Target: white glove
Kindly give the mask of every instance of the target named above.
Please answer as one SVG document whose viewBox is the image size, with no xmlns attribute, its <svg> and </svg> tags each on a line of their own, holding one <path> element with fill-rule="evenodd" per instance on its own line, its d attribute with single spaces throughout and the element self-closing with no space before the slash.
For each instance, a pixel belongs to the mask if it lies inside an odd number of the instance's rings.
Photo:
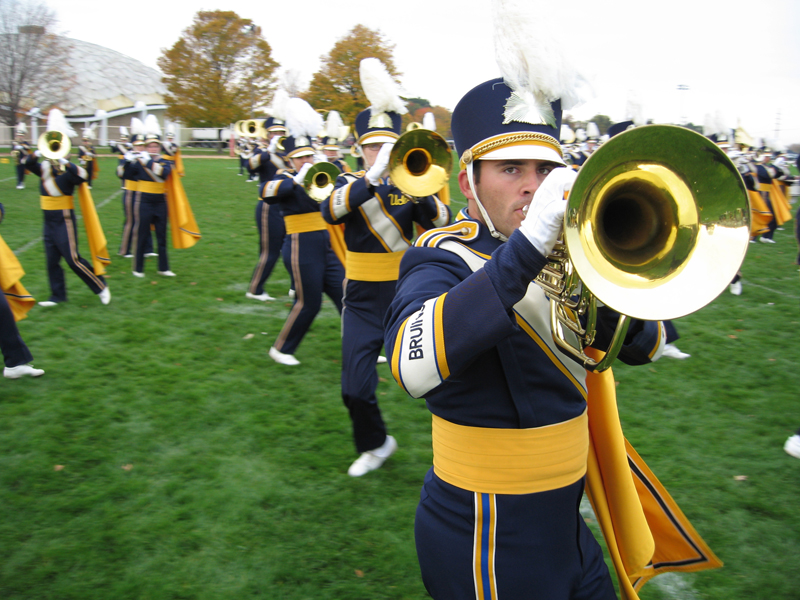
<svg viewBox="0 0 800 600">
<path fill-rule="evenodd" d="M 307 173 L 312 166 L 313 165 L 309 163 L 305 163 L 298 172 L 293 179 L 296 184 L 300 186 L 304 186 L 304 180 Z"/>
<path fill-rule="evenodd" d="M 65 165 L 69 163 L 69 161 L 65 158 L 62 157 L 58 159 L 59 164 L 61 165 Z"/>
<path fill-rule="evenodd" d="M 41 157 L 41 152 L 38 150 L 37 149 L 34 153 L 34 157 L 35 155 L 37 158 Z"/>
<path fill-rule="evenodd" d="M 388 142 L 383 144 L 375 159 L 374 163 L 367 172 L 365 177 L 372 186 L 375 186 L 379 184 L 380 180 L 388 166 L 391 152 L 395 142 Z"/>
<path fill-rule="evenodd" d="M 269 145 L 267 149 L 269 153 L 274 153 L 276 152 L 279 141 L 279 136 L 275 135 L 270 141 Z"/>
<path fill-rule="evenodd" d="M 149 162 L 152 158 L 150 154 L 145 151 L 143 151 L 139 153 L 138 158 L 145 163 Z"/>
<path fill-rule="evenodd" d="M 561 231 L 564 213 L 567 205 L 565 194 L 570 189 L 577 176 L 573 168 L 557 168 L 550 172 L 534 194 L 525 218 L 521 224 L 520 229 L 539 252 L 545 256 L 551 253 Z"/>
<path fill-rule="evenodd" d="M 132 162 L 136 160 L 137 156 L 132 152 L 125 152 L 124 157 L 128 162 Z"/>
</svg>

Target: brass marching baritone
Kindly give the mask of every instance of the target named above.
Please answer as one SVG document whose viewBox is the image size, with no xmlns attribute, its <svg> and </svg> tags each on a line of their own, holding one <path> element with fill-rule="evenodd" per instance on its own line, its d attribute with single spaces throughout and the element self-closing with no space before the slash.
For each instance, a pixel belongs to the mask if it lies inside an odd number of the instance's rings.
<svg viewBox="0 0 800 600">
<path fill-rule="evenodd" d="M 561 349 L 591 372 L 607 370 L 622 347 L 631 318 L 647 320 L 670 320 L 695 312 L 712 301 L 727 287 L 742 264 L 749 243 L 750 211 L 746 187 L 735 165 L 714 142 L 688 129 L 666 125 L 651 125 L 635 128 L 611 138 L 584 163 L 568 197 L 561 242 L 557 243 L 546 267 L 535 280 L 550 298 L 553 339 Z M 585 355 L 584 349 L 594 341 L 598 301 L 621 314 L 618 325 L 605 357 L 599 363 Z M 579 320 L 585 315 L 585 327 Z"/>
<path fill-rule="evenodd" d="M 56 170 L 62 170 L 58 161 L 68 155 L 72 146 L 70 139 L 65 133 L 55 130 L 43 132 L 38 138 L 37 147 L 42 156 L 51 162 Z"/>
<path fill-rule="evenodd" d="M 393 146 L 389 160 L 389 174 L 393 183 L 404 195 L 413 200 L 435 194 L 447 184 L 452 170 L 453 159 L 451 150 L 444 137 L 433 131 L 415 127 L 401 135 Z"/>
<path fill-rule="evenodd" d="M 320 162 L 312 165 L 305 175 L 304 182 L 304 187 L 308 195 L 317 202 L 320 203 L 326 199 L 332 193 L 336 179 L 341 172 L 338 167 L 329 162 Z"/>
</svg>

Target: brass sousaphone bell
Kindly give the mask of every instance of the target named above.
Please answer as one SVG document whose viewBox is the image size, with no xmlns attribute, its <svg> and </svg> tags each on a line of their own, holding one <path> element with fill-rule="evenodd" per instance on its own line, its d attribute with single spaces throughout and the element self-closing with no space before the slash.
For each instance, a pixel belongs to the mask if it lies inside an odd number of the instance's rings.
<svg viewBox="0 0 800 600">
<path fill-rule="evenodd" d="M 418 128 L 414 128 L 401 135 L 393 146 L 389 161 L 389 174 L 394 185 L 410 198 L 422 198 L 436 193 L 446 186 L 450 176 L 453 161 L 451 149 L 443 137 L 434 131 Z"/>
<path fill-rule="evenodd" d="M 631 318 L 655 321 L 673 319 L 695 312 L 712 301 L 729 285 L 742 263 L 749 243 L 750 209 L 745 185 L 736 167 L 718 146 L 703 136 L 685 128 L 665 125 L 650 125 L 632 129 L 610 139 L 584 163 L 570 193 L 564 219 L 563 242 L 557 243 L 548 265 L 536 279 L 550 298 L 552 329 L 555 343 L 572 358 L 592 371 L 605 371 L 620 352 Z M 598 301 L 621 314 L 619 324 L 604 358 L 599 363 L 585 355 L 584 349 L 594 341 Z"/>
</svg>

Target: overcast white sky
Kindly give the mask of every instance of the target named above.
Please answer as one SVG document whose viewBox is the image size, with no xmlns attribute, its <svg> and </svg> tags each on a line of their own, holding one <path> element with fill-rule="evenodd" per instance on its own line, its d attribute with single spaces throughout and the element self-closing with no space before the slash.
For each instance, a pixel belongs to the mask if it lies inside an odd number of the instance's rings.
<svg viewBox="0 0 800 600">
<path fill-rule="evenodd" d="M 573 0 L 552 5 L 560 16 L 564 43 L 578 47 L 589 71 L 595 74 L 596 99 L 571 112 L 578 120 L 605 113 L 615 121 L 624 120 L 628 96 L 634 94 L 643 107 L 645 117 L 659 123 L 689 121 L 702 125 L 707 115 L 720 113 L 730 128 L 740 123 L 753 137 L 776 138 L 787 144 L 800 141 L 800 0 L 644 0 Z M 299 70 L 308 81 L 319 68 L 321 58 L 358 23 L 380 31 L 395 47 L 394 54 L 404 87 L 411 97 L 422 97 L 452 110 L 462 95 L 480 82 L 500 75 L 493 54 L 491 0 L 408 0 L 400 2 L 350 0 L 336 3 L 320 0 L 281 2 L 230 0 L 182 0 L 129 7 L 90 0 L 46 0 L 59 16 L 61 34 L 110 48 L 155 67 L 162 50 L 172 46 L 199 10 L 231 10 L 261 26 L 280 66 Z M 688 86 L 688 91 L 678 91 L 678 85 Z"/>
</svg>

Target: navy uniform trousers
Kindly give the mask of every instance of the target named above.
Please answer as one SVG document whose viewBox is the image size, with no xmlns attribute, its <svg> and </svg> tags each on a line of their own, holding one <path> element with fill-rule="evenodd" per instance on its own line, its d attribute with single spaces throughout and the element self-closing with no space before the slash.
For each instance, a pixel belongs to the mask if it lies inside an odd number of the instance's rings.
<svg viewBox="0 0 800 600">
<path fill-rule="evenodd" d="M 617 600 L 601 548 L 578 511 L 584 485 L 583 479 L 567 487 L 533 494 L 507 495 L 470 492 L 442 481 L 431 468 L 425 478 L 415 519 L 415 537 L 423 583 L 434 600 Z M 532 554 L 531 543 L 535 540 L 542 541 Z"/>
<path fill-rule="evenodd" d="M 147 250 L 147 240 L 149 239 L 152 248 L 151 223 L 155 226 L 158 250 L 158 271 L 169 271 L 167 252 L 167 206 L 165 194 L 154 194 L 137 192 L 135 196 L 133 213 L 134 219 L 133 231 L 135 236 L 134 251 L 134 270 L 141 273 L 144 268 L 144 255 Z"/>
<path fill-rule="evenodd" d="M 261 200 L 256 204 L 255 219 L 259 234 L 259 246 L 260 250 L 259 259 L 252 276 L 248 290 L 251 294 L 260 295 L 264 292 L 264 284 L 274 268 L 280 255 L 286 231 L 283 217 L 278 206 L 272 206 Z"/>
<path fill-rule="evenodd" d="M 344 307 L 342 313 L 342 396 L 351 418 L 356 449 L 360 453 L 382 446 L 386 439 L 386 429 L 375 394 L 378 382 L 376 364 L 382 348 L 384 332 L 383 320 L 395 294 L 396 280 L 380 282 L 369 282 L 345 279 Z"/>
<path fill-rule="evenodd" d="M 323 291 L 333 301 L 337 309 L 341 313 L 342 305 L 344 270 L 341 262 L 331 248 L 329 235 L 327 230 L 288 234 L 282 249 L 283 260 L 287 270 L 291 273 L 295 288 L 295 301 L 284 325 L 274 345 L 277 350 L 286 354 L 294 354 L 299 345 L 321 307 Z"/>
<path fill-rule="evenodd" d="M 13 313 L 4 294 L 0 290 L 0 352 L 3 356 L 5 366 L 10 368 L 30 363 L 34 360 L 27 346 L 20 335 Z"/>
<path fill-rule="evenodd" d="M 26 168 L 24 163 L 16 164 L 17 185 L 24 185 L 24 180 Z"/>
<path fill-rule="evenodd" d="M 105 282 L 103 276 L 95 275 L 92 265 L 78 254 L 78 245 L 77 226 L 73 209 L 64 209 L 62 210 L 43 210 L 44 216 L 44 225 L 43 234 L 49 282 L 51 290 L 50 302 L 65 302 L 67 297 L 64 273 L 59 261 L 63 258 L 75 274 L 79 276 L 96 295 L 105 288 Z"/>
</svg>

